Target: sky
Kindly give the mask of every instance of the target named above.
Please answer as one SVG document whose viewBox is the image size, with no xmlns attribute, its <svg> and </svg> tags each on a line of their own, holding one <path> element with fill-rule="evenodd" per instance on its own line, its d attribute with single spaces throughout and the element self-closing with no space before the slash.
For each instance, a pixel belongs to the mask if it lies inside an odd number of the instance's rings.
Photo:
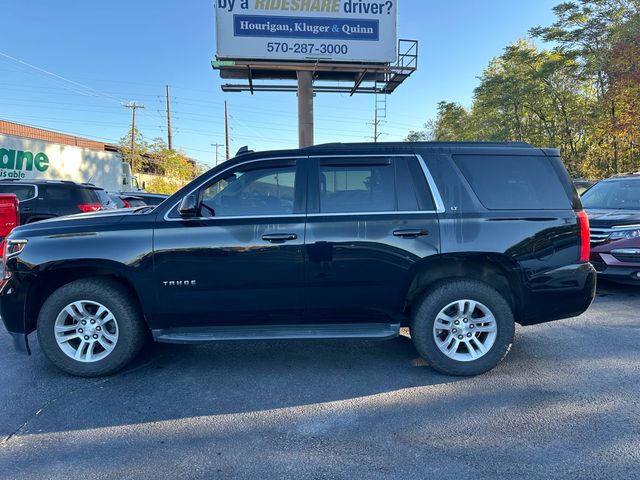
<svg viewBox="0 0 640 480">
<path fill-rule="evenodd" d="M 297 101 L 295 93 L 222 93 L 220 75 L 210 67 L 216 51 L 213 0 L 106 0 L 0 0 L 2 23 L 0 30 L 0 118 L 113 143 L 128 133 L 132 112 L 121 104 L 136 101 L 146 107 L 138 111 L 138 127 L 146 139 L 166 138 L 165 85 L 171 85 L 173 145 L 204 164 L 215 165 L 215 144 L 224 144 L 224 100 L 229 101 L 231 155 L 246 144 L 253 150 L 297 148 Z M 469 106 L 481 72 L 508 44 L 526 37 L 530 27 L 553 23 L 552 7 L 560 0 L 399 0 L 398 37 L 418 40 L 420 45 L 419 70 L 387 98 L 387 116 L 381 122 L 381 141 L 399 141 L 435 117 L 438 101 L 447 100 Z M 372 141 L 375 97 L 370 95 L 324 94 L 315 95 L 315 143 Z M 225 153 L 219 148 L 220 162 Z"/>
</svg>

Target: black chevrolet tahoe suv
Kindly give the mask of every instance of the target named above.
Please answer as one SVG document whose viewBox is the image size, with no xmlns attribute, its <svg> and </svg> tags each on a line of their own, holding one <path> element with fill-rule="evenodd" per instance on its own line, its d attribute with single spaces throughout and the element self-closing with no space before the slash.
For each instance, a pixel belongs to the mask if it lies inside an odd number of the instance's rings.
<svg viewBox="0 0 640 480">
<path fill-rule="evenodd" d="M 588 308 L 594 296 L 596 275 L 589 261 L 589 224 L 557 150 L 534 148 L 527 144 L 455 143 L 394 143 L 386 144 L 333 144 L 297 150 L 261 153 L 245 152 L 194 180 L 157 207 L 76 215 L 19 227 L 9 236 L 5 249 L 0 296 L 0 314 L 18 349 L 29 352 L 28 335 L 36 330 L 42 351 L 59 368 L 74 375 L 96 376 L 114 373 L 135 358 L 150 333 L 157 342 L 190 343 L 233 340 L 288 339 L 392 339 L 406 326 L 418 352 L 435 370 L 454 375 L 478 375 L 496 366 L 511 349 L 515 324 L 530 325 L 579 315 Z"/>
</svg>

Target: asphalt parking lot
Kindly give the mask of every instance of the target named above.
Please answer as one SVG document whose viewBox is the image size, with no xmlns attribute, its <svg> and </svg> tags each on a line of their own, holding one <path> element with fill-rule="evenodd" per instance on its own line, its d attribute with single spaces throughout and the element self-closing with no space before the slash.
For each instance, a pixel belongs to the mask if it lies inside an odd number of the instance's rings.
<svg viewBox="0 0 640 480">
<path fill-rule="evenodd" d="M 48 364 L 33 338 L 34 354 L 30 359 L 15 353 L 4 329 L 0 335 L 0 479 L 112 478 L 404 478 L 476 479 L 481 478 L 639 478 L 640 457 L 640 288 L 603 284 L 591 310 L 579 318 L 518 330 L 515 348 L 504 363 L 492 372 L 476 378 L 454 378 L 438 374 L 421 362 L 407 337 L 388 342 L 294 342 L 236 343 L 196 346 L 150 345 L 134 365 L 118 376 L 95 380 L 69 377 Z"/>
</svg>

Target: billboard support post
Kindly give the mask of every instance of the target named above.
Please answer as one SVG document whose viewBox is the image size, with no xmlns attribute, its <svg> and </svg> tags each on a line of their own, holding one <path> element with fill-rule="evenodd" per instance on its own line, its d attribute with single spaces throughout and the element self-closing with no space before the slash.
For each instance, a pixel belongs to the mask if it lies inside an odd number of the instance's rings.
<svg viewBox="0 0 640 480">
<path fill-rule="evenodd" d="M 297 71 L 298 83 L 298 119 L 299 141 L 299 147 L 302 148 L 313 146 L 314 142 L 314 110 L 313 87 L 313 77 L 311 71 Z"/>
</svg>

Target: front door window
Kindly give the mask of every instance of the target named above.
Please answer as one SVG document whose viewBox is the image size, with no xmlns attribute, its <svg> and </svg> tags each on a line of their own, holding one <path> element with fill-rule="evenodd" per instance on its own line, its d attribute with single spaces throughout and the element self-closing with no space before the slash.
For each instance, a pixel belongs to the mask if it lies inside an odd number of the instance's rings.
<svg viewBox="0 0 640 480">
<path fill-rule="evenodd" d="M 203 190 L 201 196 L 202 216 L 228 217 L 247 216 L 266 216 L 290 215 L 294 213 L 295 186 L 296 172 L 295 166 L 261 168 L 245 171 L 230 172 Z"/>
</svg>

